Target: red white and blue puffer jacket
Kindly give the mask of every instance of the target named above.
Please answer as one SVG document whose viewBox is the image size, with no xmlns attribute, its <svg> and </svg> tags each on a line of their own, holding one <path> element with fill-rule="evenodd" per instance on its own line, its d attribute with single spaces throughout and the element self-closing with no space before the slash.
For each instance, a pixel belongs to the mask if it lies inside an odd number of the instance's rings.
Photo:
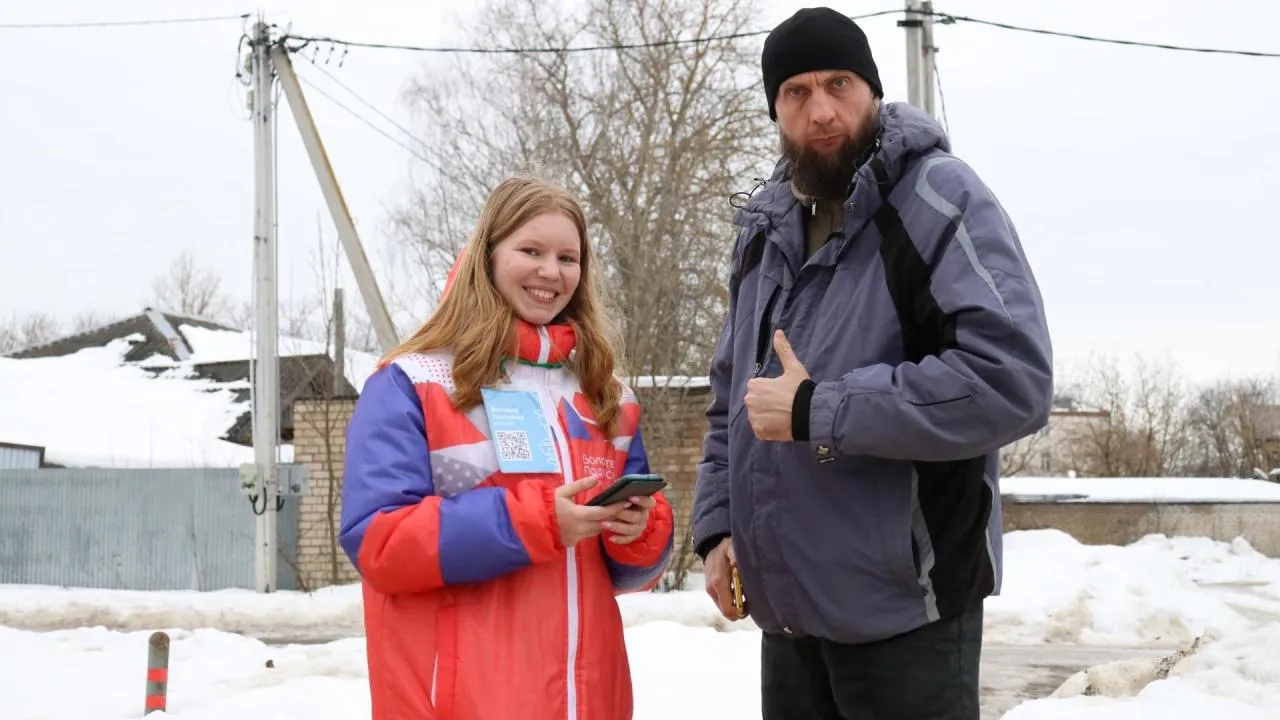
<svg viewBox="0 0 1280 720">
<path fill-rule="evenodd" d="M 624 474 L 650 471 L 639 427 L 640 408 L 628 389 L 613 439 L 598 426 L 576 379 L 562 364 L 575 345 L 573 329 L 564 325 L 536 327 L 518 321 L 519 361 L 508 365 L 510 387 L 535 392 L 551 427 L 563 474 L 510 474 L 501 472 L 483 406 L 464 413 L 452 408 L 453 386 L 449 354 L 403 355 L 367 380 L 348 428 L 340 541 L 362 576 L 372 714 L 375 720 L 427 719 L 624 720 L 632 716 L 632 686 L 616 594 L 652 589 L 667 566 L 673 543 L 672 510 L 660 493 L 643 536 L 627 546 L 608 542 L 608 533 L 565 549 L 559 539 L 552 494 L 556 486 L 596 473 L 603 482 L 575 500 L 586 501 Z"/>
</svg>

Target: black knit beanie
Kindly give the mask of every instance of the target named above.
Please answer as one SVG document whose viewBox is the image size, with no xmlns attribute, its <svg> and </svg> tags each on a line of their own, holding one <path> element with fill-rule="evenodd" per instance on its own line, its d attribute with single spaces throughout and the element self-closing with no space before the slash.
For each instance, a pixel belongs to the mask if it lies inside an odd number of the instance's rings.
<svg viewBox="0 0 1280 720">
<path fill-rule="evenodd" d="M 876 66 L 866 36 L 858 25 L 848 17 L 829 8 L 803 8 L 773 29 L 765 40 L 762 56 L 762 70 L 770 117 L 776 121 L 775 100 L 781 84 L 790 77 L 806 72 L 829 70 L 847 70 L 856 74 L 868 83 L 877 97 L 884 97 Z"/>
</svg>

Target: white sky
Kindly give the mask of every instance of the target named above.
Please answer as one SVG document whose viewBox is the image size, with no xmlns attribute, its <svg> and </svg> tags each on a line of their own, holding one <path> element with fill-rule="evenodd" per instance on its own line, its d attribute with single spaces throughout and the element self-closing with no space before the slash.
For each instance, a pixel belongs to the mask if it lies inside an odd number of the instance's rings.
<svg viewBox="0 0 1280 720">
<path fill-rule="evenodd" d="M 1068 364 L 1091 352 L 1169 354 L 1193 380 L 1280 371 L 1280 243 L 1270 210 L 1277 198 L 1280 151 L 1274 120 L 1280 112 L 1280 59 L 1230 57 L 1122 47 L 960 24 L 938 27 L 939 69 L 956 153 L 980 171 L 1017 223 L 1046 297 L 1057 357 Z M 246 299 L 252 283 L 253 140 L 233 68 L 241 24 L 233 22 L 139 28 L 0 30 L 0 196 L 0 316 L 40 311 L 67 318 L 86 309 L 110 315 L 135 313 L 150 293 L 150 281 L 183 248 L 220 273 L 229 292 Z M 451 28 L 460 3 L 327 0 L 280 0 L 252 5 L 226 0 L 115 0 L 45 0 L 40 3 L 5 3 L 0 23 L 89 21 L 233 14 L 261 9 L 301 33 L 394 43 L 469 44 Z M 1153 4 L 1090 0 L 1062 3 L 1003 0 L 943 0 L 938 10 L 1036 27 L 1148 41 L 1279 51 L 1280 5 L 1260 0 L 1217 5 L 1181 0 Z M 369 253 L 378 262 L 386 234 L 386 210 L 404 195 L 410 163 L 408 153 L 304 87 Z M 332 243 L 332 225 L 290 116 L 280 122 L 280 223 L 282 298 L 312 291 L 317 218 Z M 398 92 L 428 56 L 388 50 L 351 49 L 342 68 L 327 68 L 370 102 L 407 125 Z M 889 100 L 905 99 L 903 31 L 888 17 L 865 21 Z M 384 128 L 387 124 L 301 61 L 298 70 Z M 765 30 L 808 2 L 769 0 L 756 25 Z M 899 6 L 887 1 L 831 3 L 850 14 Z"/>
</svg>

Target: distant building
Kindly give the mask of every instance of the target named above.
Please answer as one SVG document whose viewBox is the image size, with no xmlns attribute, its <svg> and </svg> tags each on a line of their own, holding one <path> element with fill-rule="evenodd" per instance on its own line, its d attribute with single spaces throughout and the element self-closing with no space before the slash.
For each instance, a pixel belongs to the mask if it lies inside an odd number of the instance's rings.
<svg viewBox="0 0 1280 720">
<path fill-rule="evenodd" d="M 1079 470 L 1075 462 L 1077 444 L 1091 432 L 1104 426 L 1109 418 L 1109 412 L 1082 406 L 1073 397 L 1057 395 L 1047 424 L 1041 431 L 1006 447 L 1001 450 L 1001 475 L 1043 476 L 1062 475 Z"/>
<path fill-rule="evenodd" d="M 0 442 L 0 470 L 13 470 L 38 469 L 45 466 L 44 458 L 45 448 L 41 447 L 4 442 Z"/>
</svg>

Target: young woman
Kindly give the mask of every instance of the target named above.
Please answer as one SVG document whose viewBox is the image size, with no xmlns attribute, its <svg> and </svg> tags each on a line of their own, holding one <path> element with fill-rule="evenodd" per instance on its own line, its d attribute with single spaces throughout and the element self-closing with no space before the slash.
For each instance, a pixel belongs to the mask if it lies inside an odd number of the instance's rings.
<svg viewBox="0 0 1280 720">
<path fill-rule="evenodd" d="M 580 205 L 561 188 L 519 177 L 495 188 L 432 317 L 367 380 L 348 428 L 340 542 L 362 576 L 369 677 L 374 719 L 624 720 L 632 716 L 632 693 L 617 594 L 652 588 L 665 569 L 672 549 L 672 510 L 661 493 L 598 507 L 583 505 L 623 474 L 649 472 L 635 397 L 616 377 L 604 317 L 592 285 L 592 253 Z"/>
</svg>

